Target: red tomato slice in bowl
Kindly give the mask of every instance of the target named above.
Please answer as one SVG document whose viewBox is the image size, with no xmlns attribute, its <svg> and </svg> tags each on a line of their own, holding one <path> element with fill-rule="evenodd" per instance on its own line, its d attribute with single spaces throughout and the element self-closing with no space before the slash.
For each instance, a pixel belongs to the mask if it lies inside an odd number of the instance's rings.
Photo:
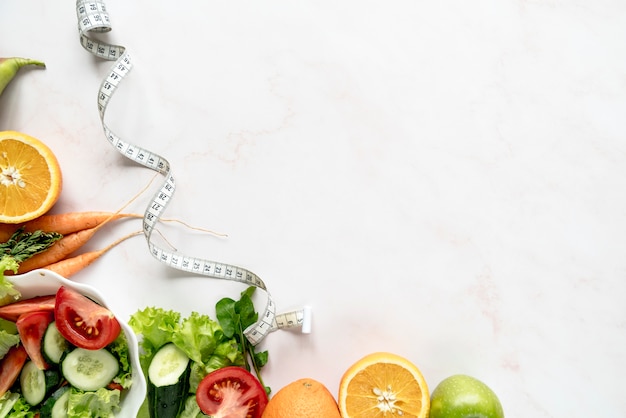
<svg viewBox="0 0 626 418">
<path fill-rule="evenodd" d="M 94 350 L 100 349 L 105 347 L 116 339 L 121 331 L 121 327 L 118 321 L 110 310 L 79 293 L 62 285 L 56 293 L 55 318 L 57 327 L 61 335 L 74 345 L 83 349 Z"/>
<path fill-rule="evenodd" d="M 237 366 L 228 366 L 210 373 L 200 382 L 196 394 L 196 400 L 203 413 L 212 416 L 261 418 L 263 412 L 268 402 L 268 398 L 264 388 L 256 377 L 245 369 Z"/>
<path fill-rule="evenodd" d="M 9 321 L 16 322 L 20 315 L 35 311 L 53 311 L 55 307 L 55 295 L 50 295 L 48 296 L 38 296 L 22 300 L 2 306 L 0 308 L 0 317 Z"/>
<path fill-rule="evenodd" d="M 46 362 L 42 353 L 42 344 L 43 338 L 48 326 L 54 319 L 54 313 L 51 311 L 35 311 L 20 315 L 16 322 L 16 326 L 22 343 L 29 357 L 40 370 L 44 370 L 49 368 L 48 362 Z"/>
<path fill-rule="evenodd" d="M 18 345 L 10 348 L 3 358 L 0 361 L 0 397 L 4 395 L 12 386 L 16 382 L 21 371 L 28 358 L 26 351 L 22 345 Z"/>
</svg>

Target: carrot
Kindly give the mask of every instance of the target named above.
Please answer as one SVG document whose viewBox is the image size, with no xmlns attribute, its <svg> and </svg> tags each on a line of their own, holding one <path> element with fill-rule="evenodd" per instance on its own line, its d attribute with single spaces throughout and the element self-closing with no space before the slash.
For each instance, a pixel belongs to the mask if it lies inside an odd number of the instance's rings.
<svg viewBox="0 0 626 418">
<path fill-rule="evenodd" d="M 83 212 L 73 212 L 44 215 L 20 225 L 10 224 L 0 224 L 0 242 L 5 242 L 18 228 L 23 226 L 25 232 L 33 232 L 37 230 L 48 232 L 56 232 L 63 235 L 67 235 L 81 230 L 93 228 L 106 221 L 127 218 L 143 218 L 142 214 L 99 211 L 87 211 Z"/>
<path fill-rule="evenodd" d="M 19 228 L 20 225 L 10 224 L 0 223 L 0 242 L 4 242 L 8 241 L 11 237 Z"/>
<path fill-rule="evenodd" d="M 45 251 L 37 254 L 27 259 L 20 264 L 18 270 L 18 274 L 25 273 L 45 266 L 61 260 L 76 251 L 92 238 L 100 227 L 101 226 L 73 233 L 65 236 L 55 243 Z"/>
<path fill-rule="evenodd" d="M 104 222 L 126 218 L 143 218 L 142 214 L 112 212 L 100 211 L 102 212 L 91 211 L 87 212 L 73 212 L 49 215 L 44 215 L 25 224 L 25 232 L 31 232 L 36 230 L 49 231 L 53 231 L 65 235 L 86 229 L 94 228 Z"/>
<path fill-rule="evenodd" d="M 90 265 L 112 248 L 129 238 L 144 233 L 141 231 L 137 231 L 123 237 L 101 249 L 84 253 L 70 258 L 65 258 L 61 260 L 45 266 L 43 268 L 50 270 L 66 278 L 67 278 L 77 273 Z"/>
<path fill-rule="evenodd" d="M 85 229 L 66 235 L 44 251 L 36 254 L 25 260 L 19 265 L 18 272 L 19 274 L 34 270 L 62 260 L 73 253 L 78 250 L 90 240 L 100 228 L 104 227 L 109 221 L 114 218 L 114 214 L 93 228 Z"/>
</svg>

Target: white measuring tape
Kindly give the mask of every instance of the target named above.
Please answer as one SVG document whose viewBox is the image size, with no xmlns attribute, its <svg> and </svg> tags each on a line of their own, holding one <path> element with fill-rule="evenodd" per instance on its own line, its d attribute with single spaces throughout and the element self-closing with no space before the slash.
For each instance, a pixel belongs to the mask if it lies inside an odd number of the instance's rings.
<svg viewBox="0 0 626 418">
<path fill-rule="evenodd" d="M 150 251 L 155 258 L 173 268 L 214 278 L 236 281 L 262 289 L 267 295 L 266 305 L 260 312 L 259 321 L 245 330 L 245 335 L 252 344 L 257 344 L 270 332 L 278 329 L 300 327 L 303 333 L 309 333 L 311 329 L 311 311 L 309 307 L 276 315 L 275 305 L 264 283 L 256 274 L 240 267 L 174 253 L 167 251 L 153 243 L 151 239 L 152 233 L 163 212 L 170 201 L 175 190 L 175 181 L 169 162 L 159 155 L 125 141 L 116 135 L 106 124 L 104 120 L 105 113 L 110 100 L 120 83 L 130 71 L 133 65 L 131 57 L 123 46 L 109 44 L 90 37 L 90 33 L 104 33 L 112 29 L 104 1 L 77 0 L 76 4 L 80 42 L 86 50 L 103 59 L 115 62 L 106 78 L 102 81 L 98 94 L 98 108 L 105 135 L 113 147 L 127 158 L 163 175 L 166 179 L 159 191 L 154 195 L 151 202 L 146 209 L 143 220 L 143 229 Z"/>
</svg>

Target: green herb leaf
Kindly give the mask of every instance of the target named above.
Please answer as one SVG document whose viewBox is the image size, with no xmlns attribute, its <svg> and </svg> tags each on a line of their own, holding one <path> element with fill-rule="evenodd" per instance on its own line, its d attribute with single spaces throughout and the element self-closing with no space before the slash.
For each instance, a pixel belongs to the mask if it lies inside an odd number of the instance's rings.
<svg viewBox="0 0 626 418">
<path fill-rule="evenodd" d="M 252 295 L 255 289 L 254 287 L 249 287 L 246 291 L 242 292 L 240 300 L 236 303 L 235 310 L 240 316 L 241 327 L 245 330 L 248 327 L 256 322 L 258 318 L 258 314 L 255 310 L 252 299 Z"/>
<path fill-rule="evenodd" d="M 238 301 L 235 301 L 229 298 L 222 298 L 216 305 L 216 316 L 226 336 L 226 329 L 237 342 L 245 362 L 245 368 L 250 371 L 253 368 L 257 377 L 266 390 L 269 396 L 271 389 L 264 385 L 260 372 L 262 367 L 266 365 L 268 361 L 268 352 L 256 352 L 257 348 L 246 338 L 244 333 L 245 329 L 257 322 L 258 318 L 258 314 L 255 309 L 252 297 L 257 287 L 250 286 L 242 292 Z"/>
<path fill-rule="evenodd" d="M 227 338 L 232 338 L 238 329 L 237 325 L 240 319 L 240 318 L 236 311 L 236 302 L 232 299 L 228 298 L 224 298 L 216 303 L 216 316 L 219 323 L 223 330 L 224 334 Z"/>
</svg>

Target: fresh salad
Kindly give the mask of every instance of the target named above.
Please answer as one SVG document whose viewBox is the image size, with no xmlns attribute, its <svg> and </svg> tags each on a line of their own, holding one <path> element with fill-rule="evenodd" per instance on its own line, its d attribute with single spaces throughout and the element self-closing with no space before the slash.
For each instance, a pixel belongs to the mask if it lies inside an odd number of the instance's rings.
<svg viewBox="0 0 626 418">
<path fill-rule="evenodd" d="M 148 382 L 148 397 L 138 416 L 154 418 L 194 418 L 210 416 L 223 417 L 241 417 L 260 418 L 267 402 L 270 389 L 261 382 L 260 370 L 268 361 L 268 351 L 258 352 L 244 335 L 244 330 L 257 321 L 258 315 L 254 308 L 252 297 L 255 287 L 248 287 L 238 301 L 228 298 L 221 299 L 216 305 L 217 321 L 206 315 L 193 312 L 184 319 L 179 312 L 152 307 L 138 311 L 130 317 L 129 324 L 140 338 L 140 362 Z"/>
<path fill-rule="evenodd" d="M 120 403 L 123 393 L 133 384 L 128 345 L 119 323 L 110 311 L 82 294 L 63 286 L 55 294 L 23 299 L 11 282 L 5 279 L 2 273 L 6 266 L 0 265 L 0 300 L 4 303 L 0 308 L 0 418 L 40 417 L 45 418 L 67 417 L 71 418 L 112 417 L 120 411 Z"/>
</svg>

